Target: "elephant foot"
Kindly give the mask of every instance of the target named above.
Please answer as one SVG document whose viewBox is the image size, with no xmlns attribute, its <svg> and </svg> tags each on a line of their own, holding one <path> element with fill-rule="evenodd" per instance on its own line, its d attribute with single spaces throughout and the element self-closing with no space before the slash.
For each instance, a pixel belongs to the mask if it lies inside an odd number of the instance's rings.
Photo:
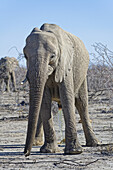
<svg viewBox="0 0 113 170">
<path fill-rule="evenodd" d="M 43 153 L 56 153 L 58 151 L 58 147 L 56 143 L 57 142 L 54 142 L 50 143 L 46 143 L 40 148 L 40 152 Z"/>
<path fill-rule="evenodd" d="M 65 148 L 64 153 L 67 154 L 73 154 L 71 155 L 80 154 L 84 151 L 83 150 L 82 146 L 78 143 L 74 145 L 69 145 L 69 146 Z"/>
<path fill-rule="evenodd" d="M 30 155 L 30 151 L 25 149 L 24 152 L 25 157 L 29 156 Z"/>
<path fill-rule="evenodd" d="M 33 143 L 33 146 L 39 146 L 44 144 L 43 139 L 43 138 L 36 137 Z"/>
<path fill-rule="evenodd" d="M 96 139 L 94 139 L 86 142 L 86 146 L 91 147 L 96 147 L 100 145 L 101 143 Z"/>
</svg>

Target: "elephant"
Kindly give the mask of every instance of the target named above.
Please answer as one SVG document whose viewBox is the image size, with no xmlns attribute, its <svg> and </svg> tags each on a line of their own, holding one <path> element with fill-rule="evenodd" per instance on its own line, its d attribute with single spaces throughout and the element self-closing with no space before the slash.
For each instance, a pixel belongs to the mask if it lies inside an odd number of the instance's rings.
<svg viewBox="0 0 113 170">
<path fill-rule="evenodd" d="M 16 58 L 12 57 L 3 57 L 5 58 L 1 58 L 0 61 L 0 90 L 3 91 L 3 85 L 5 82 L 5 91 L 9 92 L 10 90 L 10 80 L 11 80 L 13 91 L 16 91 L 16 84 L 15 75 L 15 71 L 14 73 L 15 68 L 19 66 L 19 64 Z"/>
<path fill-rule="evenodd" d="M 24 151 L 25 156 L 31 155 L 30 154 L 36 134 L 41 135 L 41 120 L 43 124 L 44 136 L 44 143 L 40 150 L 41 153 L 54 153 L 58 151 L 55 131 L 53 125 L 53 118 L 51 112 L 51 102 L 54 101 L 61 103 L 65 122 L 65 145 L 64 154 L 79 154 L 83 152 L 83 149 L 79 142 L 77 135 L 75 113 L 75 107 L 76 107 L 80 115 L 85 136 L 87 146 L 98 146 L 99 142 L 94 133 L 91 124 L 89 120 L 88 107 L 87 77 L 86 79 L 89 62 L 89 55 L 83 43 L 79 38 L 74 35 L 70 33 L 65 31 L 56 24 L 46 24 L 48 23 L 42 25 L 40 29 L 34 28 L 30 34 L 26 39 L 26 44 L 23 50 L 27 63 L 27 72 L 26 77 L 29 83 L 29 109 L 28 124 L 26 140 Z"/>
</svg>

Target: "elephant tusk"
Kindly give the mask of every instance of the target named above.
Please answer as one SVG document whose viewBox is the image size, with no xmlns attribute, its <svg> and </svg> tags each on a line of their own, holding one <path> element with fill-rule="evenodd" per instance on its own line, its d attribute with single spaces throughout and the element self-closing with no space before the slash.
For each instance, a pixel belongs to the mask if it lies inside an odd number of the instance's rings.
<svg viewBox="0 0 113 170">
<path fill-rule="evenodd" d="M 27 82 L 27 78 L 25 78 L 21 83 L 21 85 L 25 84 Z"/>
</svg>

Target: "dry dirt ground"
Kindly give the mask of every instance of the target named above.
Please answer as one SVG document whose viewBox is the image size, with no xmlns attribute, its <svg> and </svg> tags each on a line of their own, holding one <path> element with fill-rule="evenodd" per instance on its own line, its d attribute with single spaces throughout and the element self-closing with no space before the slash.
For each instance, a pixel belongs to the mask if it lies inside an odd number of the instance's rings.
<svg viewBox="0 0 113 170">
<path fill-rule="evenodd" d="M 89 110 L 90 118 L 92 121 L 92 125 L 95 133 L 97 137 L 103 144 L 102 146 L 91 148 L 93 147 L 85 147 L 85 140 L 83 132 L 81 123 L 78 123 L 79 119 L 79 115 L 76 113 L 77 128 L 79 140 L 84 149 L 84 153 L 77 155 L 63 155 L 64 144 L 59 142 L 64 138 L 64 123 L 62 115 L 62 111 L 59 111 L 58 114 L 54 115 L 54 124 L 56 132 L 59 148 L 59 153 L 51 154 L 43 154 L 39 152 L 41 146 L 34 146 L 30 156 L 26 158 L 23 153 L 26 135 L 27 127 L 28 103 L 28 95 L 26 92 L 14 93 L 8 93 L 0 94 L 0 169 L 22 169 L 20 170 L 27 169 L 56 169 L 54 170 L 61 169 L 75 169 L 80 170 L 84 169 L 95 170 L 99 169 L 100 170 L 104 169 L 108 170 L 113 169 L 113 145 L 108 143 L 113 143 L 113 103 L 110 103 L 105 94 L 101 96 L 97 96 L 89 105 Z M 25 101 L 25 106 L 20 105 L 21 101 Z M 103 145 L 107 143 L 109 145 Z"/>
</svg>

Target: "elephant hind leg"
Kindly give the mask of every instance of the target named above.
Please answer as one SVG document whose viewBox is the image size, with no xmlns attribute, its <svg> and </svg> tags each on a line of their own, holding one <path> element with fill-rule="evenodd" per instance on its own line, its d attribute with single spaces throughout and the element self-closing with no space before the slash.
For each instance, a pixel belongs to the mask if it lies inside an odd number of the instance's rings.
<svg viewBox="0 0 113 170">
<path fill-rule="evenodd" d="M 81 86 L 79 90 L 78 96 L 75 99 L 75 104 L 78 111 L 81 119 L 84 132 L 86 140 L 86 145 L 89 146 L 97 146 L 99 143 L 95 136 L 95 135 L 91 126 L 91 125 L 88 112 L 88 99 L 87 84 L 87 80 L 85 79 Z"/>
</svg>

